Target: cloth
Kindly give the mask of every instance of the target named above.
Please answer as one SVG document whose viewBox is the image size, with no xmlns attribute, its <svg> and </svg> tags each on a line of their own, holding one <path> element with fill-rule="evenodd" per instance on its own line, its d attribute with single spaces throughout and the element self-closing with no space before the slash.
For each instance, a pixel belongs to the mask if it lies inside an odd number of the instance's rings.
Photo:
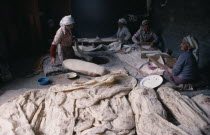
<svg viewBox="0 0 210 135">
<path fill-rule="evenodd" d="M 127 21 L 123 18 L 122 18 L 118 20 L 118 23 L 127 24 Z"/>
<path fill-rule="evenodd" d="M 52 47 L 55 46 L 59 46 L 57 47 L 58 51 L 58 55 L 61 62 L 62 61 L 68 58 L 74 58 L 75 56 L 72 46 L 73 46 L 73 38 L 71 32 L 71 31 L 65 29 L 65 26 L 61 26 L 56 33 L 56 34 L 52 43 L 50 53 L 52 57 L 55 56 L 56 47 Z"/>
<path fill-rule="evenodd" d="M 65 16 L 61 19 L 60 24 L 62 30 L 64 34 L 68 34 L 69 33 L 68 30 L 65 29 L 65 26 L 68 25 L 75 23 L 75 22 L 72 16 L 70 14 L 69 16 Z"/>
<path fill-rule="evenodd" d="M 163 77 L 168 81 L 171 83 L 176 85 L 181 84 L 185 84 L 191 81 L 189 80 L 183 79 L 177 76 L 174 76 L 173 74 L 166 71 L 163 73 Z"/>
<path fill-rule="evenodd" d="M 64 68 L 62 65 L 62 63 L 59 58 L 57 59 L 56 60 L 55 65 L 52 65 L 51 63 L 51 59 L 50 57 L 46 57 L 41 64 L 42 64 L 42 68 L 45 75 L 46 76 L 56 75 L 61 73 L 65 73 L 69 72 L 69 70 Z"/>
<path fill-rule="evenodd" d="M 121 27 L 123 28 L 118 28 L 118 30 L 116 34 L 116 37 L 124 40 L 124 41 L 128 41 L 130 39 L 131 35 L 131 34 L 129 30 L 126 26 Z"/>
<path fill-rule="evenodd" d="M 75 22 L 72 16 L 70 15 L 66 16 L 65 16 L 61 19 L 60 24 L 60 26 L 69 25 L 75 23 Z"/>
<path fill-rule="evenodd" d="M 149 24 L 149 20 L 143 20 L 142 23 L 142 27 L 144 25 L 148 25 Z"/>
<path fill-rule="evenodd" d="M 133 35 L 132 40 L 134 43 L 143 42 L 150 42 L 157 43 L 158 42 L 158 38 L 156 34 L 155 33 L 151 31 L 147 32 L 141 27 L 137 32 Z"/>
<path fill-rule="evenodd" d="M 192 53 L 192 51 L 187 51 L 183 53 L 179 56 L 179 57 L 177 61 L 172 70 L 175 77 L 176 76 L 177 76 L 183 79 L 195 80 L 195 79 L 197 75 L 197 64 L 195 58 Z"/>
<path fill-rule="evenodd" d="M 195 37 L 193 37 L 189 35 L 185 37 L 184 37 L 183 41 L 184 39 L 192 48 L 193 49 L 197 49 L 198 48 L 198 44 L 194 38 Z"/>
<path fill-rule="evenodd" d="M 51 45 L 50 50 L 50 56 L 52 57 L 56 57 L 56 52 L 57 46 L 53 45 Z"/>
<path fill-rule="evenodd" d="M 134 50 L 138 50 L 139 48 L 139 46 L 134 44 L 130 44 L 128 45 L 123 45 L 122 49 L 125 53 L 129 53 L 133 51 Z"/>
<path fill-rule="evenodd" d="M 192 52 L 196 59 L 197 62 L 198 60 L 198 44 L 196 40 L 193 38 L 195 37 L 193 37 L 189 35 L 183 38 L 183 40 L 184 40 L 190 45 L 193 50 Z"/>
<path fill-rule="evenodd" d="M 122 43 L 120 42 L 114 42 L 110 44 L 107 46 L 105 46 L 103 47 L 109 51 L 114 51 L 115 52 L 120 50 L 122 46 Z"/>
</svg>

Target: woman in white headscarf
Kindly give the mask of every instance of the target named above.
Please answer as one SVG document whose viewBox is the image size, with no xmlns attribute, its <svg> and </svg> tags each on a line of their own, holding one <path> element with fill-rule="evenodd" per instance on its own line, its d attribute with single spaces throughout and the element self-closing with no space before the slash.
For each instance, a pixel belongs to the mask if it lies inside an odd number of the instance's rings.
<svg viewBox="0 0 210 135">
<path fill-rule="evenodd" d="M 126 26 L 127 22 L 124 18 L 122 18 L 118 20 L 118 30 L 116 34 L 116 38 L 118 39 L 123 43 L 127 43 L 128 39 L 129 40 L 131 36 L 131 34 L 129 30 Z"/>
<path fill-rule="evenodd" d="M 136 45 L 154 45 L 158 43 L 158 38 L 157 36 L 151 29 L 149 20 L 143 20 L 139 30 L 133 35 L 132 40 Z"/>
<path fill-rule="evenodd" d="M 73 37 L 71 31 L 72 27 L 73 29 L 74 20 L 72 16 L 70 15 L 62 18 L 60 22 L 60 27 L 57 31 L 53 41 L 51 45 L 50 52 L 50 54 L 52 58 L 52 64 L 55 64 L 56 58 L 56 48 L 58 48 L 58 55 L 61 62 L 66 59 L 73 58 L 75 58 L 75 54 L 73 48 L 72 49 L 73 43 Z"/>
<path fill-rule="evenodd" d="M 171 70 L 169 67 L 165 66 L 166 71 L 164 72 L 163 77 L 170 82 L 174 84 L 181 84 L 190 83 L 196 80 L 196 78 L 198 74 L 198 70 L 196 60 L 194 55 L 193 52 L 195 50 L 198 48 L 198 45 L 196 41 L 193 37 L 189 35 L 189 36 L 184 37 L 180 46 L 181 50 L 184 51 L 179 57 L 175 64 L 173 68 Z"/>
<path fill-rule="evenodd" d="M 187 35 L 189 36 L 184 37 L 183 41 L 184 39 L 191 47 L 192 48 L 193 48 L 192 52 L 197 62 L 198 60 L 198 44 L 196 40 L 195 40 L 193 36 Z"/>
</svg>

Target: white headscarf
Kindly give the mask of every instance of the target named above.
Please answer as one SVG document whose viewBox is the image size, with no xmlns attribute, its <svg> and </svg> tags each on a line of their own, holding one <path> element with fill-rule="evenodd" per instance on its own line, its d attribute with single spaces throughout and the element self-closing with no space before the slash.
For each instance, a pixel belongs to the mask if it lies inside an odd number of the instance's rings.
<svg viewBox="0 0 210 135">
<path fill-rule="evenodd" d="M 148 25 L 149 24 L 149 20 L 143 20 L 141 25 L 144 26 L 144 25 Z"/>
<path fill-rule="evenodd" d="M 122 18 L 118 20 L 118 23 L 127 24 L 127 21 L 123 18 Z"/>
<path fill-rule="evenodd" d="M 75 22 L 72 16 L 70 15 L 66 16 L 65 16 L 61 19 L 60 24 L 61 27 L 64 33 L 65 35 L 66 33 L 66 31 L 65 26 L 68 25 L 75 23 Z"/>
<path fill-rule="evenodd" d="M 189 35 L 185 37 L 184 37 L 183 41 L 184 40 L 189 44 L 192 49 L 198 49 L 198 44 L 194 38 L 195 37 L 193 37 Z"/>
<path fill-rule="evenodd" d="M 72 16 L 70 15 L 66 16 L 65 16 L 61 19 L 60 24 L 61 25 L 59 26 L 68 25 L 75 23 L 75 22 Z"/>
<path fill-rule="evenodd" d="M 195 40 L 193 36 L 187 35 L 189 36 L 184 37 L 183 40 L 187 42 L 190 46 L 193 50 L 194 48 L 193 52 L 193 56 L 194 55 L 197 61 L 198 61 L 198 44 L 196 40 Z"/>
</svg>

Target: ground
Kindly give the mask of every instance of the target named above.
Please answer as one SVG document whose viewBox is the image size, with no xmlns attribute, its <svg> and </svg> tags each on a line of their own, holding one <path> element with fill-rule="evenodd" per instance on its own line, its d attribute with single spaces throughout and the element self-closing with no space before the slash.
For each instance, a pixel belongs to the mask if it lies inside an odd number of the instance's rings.
<svg viewBox="0 0 210 135">
<path fill-rule="evenodd" d="M 36 58 L 28 58 L 24 59 L 20 59 L 16 61 L 18 62 L 12 62 L 12 65 L 17 68 L 14 69 L 14 74 L 15 78 L 12 80 L 8 82 L 1 85 L 0 88 L 0 105 L 7 101 L 9 99 L 13 97 L 18 96 L 29 90 L 36 89 L 41 89 L 45 90 L 55 84 L 65 84 L 72 83 L 73 80 L 70 80 L 66 78 L 65 74 L 62 74 L 54 76 L 50 76 L 48 77 L 52 82 L 51 84 L 47 85 L 38 85 L 40 84 L 36 81 L 40 78 L 45 76 L 43 73 L 43 72 L 37 75 L 30 77 L 26 77 L 27 75 L 31 73 L 32 65 Z M 91 78 L 91 77 L 83 75 L 80 75 L 80 76 L 81 77 L 76 80 L 87 80 Z"/>
</svg>

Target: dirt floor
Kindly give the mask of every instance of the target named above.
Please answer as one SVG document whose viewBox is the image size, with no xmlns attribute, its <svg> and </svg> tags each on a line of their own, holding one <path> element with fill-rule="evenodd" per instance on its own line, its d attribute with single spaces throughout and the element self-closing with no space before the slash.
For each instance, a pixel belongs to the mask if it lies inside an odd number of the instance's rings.
<svg viewBox="0 0 210 135">
<path fill-rule="evenodd" d="M 14 77 L 12 80 L 6 83 L 0 85 L 0 105 L 7 101 L 9 99 L 13 97 L 18 96 L 29 90 L 36 89 L 41 89 L 45 90 L 55 84 L 64 84 L 73 83 L 71 82 L 75 80 L 70 80 L 66 78 L 65 74 L 60 74 L 55 76 L 51 76 L 47 77 L 51 80 L 51 84 L 45 85 L 39 85 L 38 80 L 40 78 L 45 76 L 43 73 L 43 72 L 37 75 L 29 77 L 29 76 L 32 72 L 34 62 L 38 59 L 36 58 L 22 58 L 10 63 L 10 64 L 13 68 L 12 67 Z M 91 79 L 91 77 L 83 75 L 79 75 L 79 78 L 75 79 L 78 80 L 86 80 Z"/>
<path fill-rule="evenodd" d="M 0 105 L 7 101 L 9 99 L 16 96 L 20 95 L 29 90 L 36 89 L 41 89 L 45 90 L 55 84 L 65 84 L 72 83 L 74 80 L 70 80 L 66 78 L 65 74 L 55 75 L 57 76 L 53 76 L 47 77 L 51 80 L 51 84 L 45 85 L 38 85 L 40 84 L 36 81 L 40 78 L 46 76 L 42 73 L 39 73 L 41 74 L 32 77 L 26 78 L 17 78 L 14 80 L 3 85 L 0 89 Z M 76 79 L 77 80 L 87 80 L 91 79 L 91 77 L 82 75 L 79 75 L 80 77 Z"/>
</svg>

